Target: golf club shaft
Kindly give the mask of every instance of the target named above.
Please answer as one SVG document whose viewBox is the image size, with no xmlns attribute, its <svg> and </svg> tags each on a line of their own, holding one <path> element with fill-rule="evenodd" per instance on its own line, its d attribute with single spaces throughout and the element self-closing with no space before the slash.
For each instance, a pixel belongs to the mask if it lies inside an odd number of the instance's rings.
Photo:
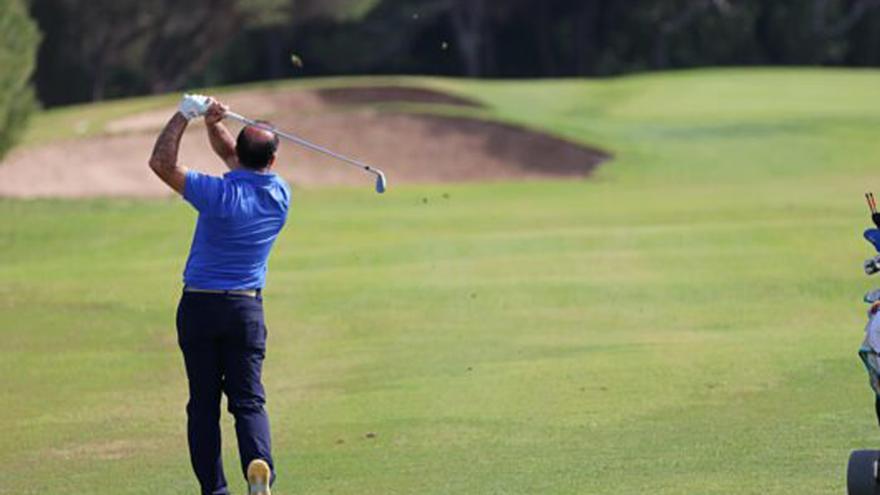
<svg viewBox="0 0 880 495">
<path fill-rule="evenodd" d="M 279 136 L 306 148 L 326 155 L 337 159 L 351 165 L 365 170 L 378 176 L 382 172 L 367 164 L 334 152 L 324 147 L 308 141 L 297 136 L 266 126 L 233 112 L 226 112 L 226 117 L 236 120 L 247 125 L 263 127 Z"/>
</svg>

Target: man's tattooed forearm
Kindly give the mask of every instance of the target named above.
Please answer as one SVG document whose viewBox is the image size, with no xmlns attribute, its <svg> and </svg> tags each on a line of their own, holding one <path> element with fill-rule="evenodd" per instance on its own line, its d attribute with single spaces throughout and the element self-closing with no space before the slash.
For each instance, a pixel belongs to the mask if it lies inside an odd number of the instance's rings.
<svg viewBox="0 0 880 495">
<path fill-rule="evenodd" d="M 181 114 L 176 114 L 165 127 L 157 139 L 153 151 L 150 163 L 153 168 L 172 168 L 176 166 L 180 141 L 188 122 Z"/>
</svg>

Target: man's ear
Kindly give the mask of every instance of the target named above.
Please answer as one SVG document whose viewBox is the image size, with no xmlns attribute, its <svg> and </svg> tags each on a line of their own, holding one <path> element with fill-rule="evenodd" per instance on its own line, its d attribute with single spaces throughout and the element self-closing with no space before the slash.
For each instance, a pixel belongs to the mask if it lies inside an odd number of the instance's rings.
<svg viewBox="0 0 880 495">
<path fill-rule="evenodd" d="M 269 169 L 273 167 L 276 161 L 277 155 L 275 154 L 274 153 L 268 163 L 268 167 L 267 168 Z"/>
</svg>

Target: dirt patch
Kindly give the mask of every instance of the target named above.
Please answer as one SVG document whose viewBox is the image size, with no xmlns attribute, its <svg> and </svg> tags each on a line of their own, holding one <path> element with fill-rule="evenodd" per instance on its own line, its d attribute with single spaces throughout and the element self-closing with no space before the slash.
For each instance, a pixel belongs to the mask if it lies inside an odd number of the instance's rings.
<svg viewBox="0 0 880 495">
<path fill-rule="evenodd" d="M 473 179 L 539 177 L 587 177 L 597 167 L 612 157 L 607 153 L 546 134 L 511 125 L 456 117 L 420 116 L 420 120 L 426 123 L 433 139 L 443 142 L 448 138 L 458 142 L 471 141 L 471 149 L 460 158 L 467 159 L 470 153 L 484 155 L 483 159 L 466 167 L 470 169 L 493 162 L 497 165 L 495 171 L 486 175 L 477 171 Z"/>
<path fill-rule="evenodd" d="M 474 100 L 452 95 L 423 88 L 409 87 L 378 86 L 374 87 L 330 88 L 316 90 L 317 95 L 325 102 L 334 105 L 349 105 L 391 103 L 415 103 L 448 105 L 481 108 L 482 104 Z"/>
<path fill-rule="evenodd" d="M 326 105 L 322 98 L 314 91 L 265 90 L 260 92 L 246 91 L 227 94 L 217 97 L 234 109 L 247 109 L 247 114 L 255 116 L 265 116 L 272 115 L 281 110 L 287 110 L 301 114 L 320 111 L 325 109 Z M 106 127 L 107 132 L 111 134 L 126 134 L 158 130 L 162 128 L 173 112 L 173 108 L 165 108 L 140 113 L 111 121 Z"/>
<path fill-rule="evenodd" d="M 247 108 L 250 115 L 271 119 L 279 126 L 337 151 L 377 165 L 388 174 L 390 187 L 408 183 L 457 182 L 566 177 L 586 177 L 599 165 L 610 158 L 607 154 L 547 135 L 508 125 L 460 118 L 379 112 L 366 107 L 338 112 L 323 109 L 321 99 L 312 92 L 288 92 L 284 94 L 241 94 L 228 99 L 237 108 Z M 157 132 L 174 110 L 170 109 L 136 115 L 115 127 L 119 133 L 16 150 L 0 165 L 0 196 L 19 197 L 81 197 L 104 196 L 146 197 L 169 195 L 169 191 L 149 170 L 147 163 Z M 370 178 L 350 167 L 282 141 L 277 171 L 296 187 L 345 184 L 371 186 Z M 226 170 L 211 151 L 203 125 L 194 125 L 185 134 L 181 147 L 181 164 L 216 175 Z M 240 126 L 230 123 L 231 131 L 236 132 Z"/>
<path fill-rule="evenodd" d="M 331 105 L 340 106 L 376 104 L 385 103 L 416 103 L 461 106 L 476 108 L 483 107 L 479 102 L 423 88 L 405 87 L 376 86 L 374 87 L 334 88 L 293 91 L 281 89 L 271 90 L 234 92 L 219 97 L 233 109 L 247 109 L 248 116 L 274 116 L 280 111 L 288 110 L 298 115 L 320 112 L 333 111 L 327 107 Z M 111 121 L 106 127 L 106 131 L 111 134 L 127 134 L 161 129 L 167 120 L 172 109 L 164 108 L 145 112 Z"/>
</svg>

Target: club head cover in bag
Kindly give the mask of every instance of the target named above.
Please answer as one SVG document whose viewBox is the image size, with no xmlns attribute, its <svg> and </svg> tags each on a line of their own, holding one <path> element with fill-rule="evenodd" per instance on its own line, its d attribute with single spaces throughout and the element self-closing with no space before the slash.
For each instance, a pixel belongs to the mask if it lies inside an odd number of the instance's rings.
<svg viewBox="0 0 880 495">
<path fill-rule="evenodd" d="M 873 246 L 878 253 L 880 253 L 880 229 L 866 229 L 863 235 L 866 240 Z"/>
<path fill-rule="evenodd" d="M 875 303 L 880 302 L 880 289 L 875 289 L 868 292 L 864 295 L 863 300 L 865 303 L 873 305 Z"/>
</svg>

